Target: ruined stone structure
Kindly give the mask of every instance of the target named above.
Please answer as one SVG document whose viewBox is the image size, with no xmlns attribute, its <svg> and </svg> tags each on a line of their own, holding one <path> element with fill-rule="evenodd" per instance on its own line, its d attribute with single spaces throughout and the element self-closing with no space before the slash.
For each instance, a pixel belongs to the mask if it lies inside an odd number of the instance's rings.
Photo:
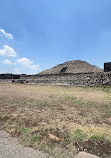
<svg viewBox="0 0 111 158">
<path fill-rule="evenodd" d="M 6 74 L 0 74 L 0 79 L 5 79 L 3 80 L 7 79 L 5 80 L 14 79 L 19 79 L 20 77 L 20 75 L 16 75 L 8 73 Z"/>
<path fill-rule="evenodd" d="M 68 74 L 57 74 L 41 75 L 29 75 L 25 77 L 20 78 L 19 80 L 15 80 L 15 82 L 20 83 L 37 84 L 55 85 L 63 85 L 80 86 L 96 86 L 111 85 L 111 73 L 101 73 L 103 72 L 94 73 L 90 72 L 92 73 L 82 73 L 70 74 L 72 73 Z"/>
<path fill-rule="evenodd" d="M 62 64 L 60 64 L 50 69 L 43 71 L 37 74 L 43 75 L 48 74 L 60 74 L 64 73 L 66 74 L 73 73 L 71 74 L 80 73 L 87 73 L 94 72 L 92 73 L 99 72 L 103 72 L 103 70 L 99 68 L 84 61 L 79 60 L 75 60 L 73 61 L 69 61 Z"/>
<path fill-rule="evenodd" d="M 104 71 L 106 72 L 110 72 L 111 70 L 111 62 L 107 62 L 109 63 L 104 63 Z"/>
<path fill-rule="evenodd" d="M 19 79 L 14 79 L 13 82 L 16 83 L 34 84 L 38 84 L 55 85 L 63 85 L 80 86 L 110 86 L 111 84 L 111 71 L 104 72 L 103 69 L 101 69 L 84 61 L 78 60 L 74 60 L 76 61 L 71 61 L 60 64 L 52 68 L 41 72 L 35 75 L 21 75 Z M 107 68 L 109 67 L 107 66 L 106 66 Z"/>
</svg>

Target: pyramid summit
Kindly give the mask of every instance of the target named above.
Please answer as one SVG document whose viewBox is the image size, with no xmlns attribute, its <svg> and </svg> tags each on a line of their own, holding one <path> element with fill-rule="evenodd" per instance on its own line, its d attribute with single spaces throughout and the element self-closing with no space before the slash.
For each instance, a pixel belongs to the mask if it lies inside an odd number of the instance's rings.
<svg viewBox="0 0 111 158">
<path fill-rule="evenodd" d="M 104 70 L 94 65 L 92 65 L 86 62 L 87 61 L 78 60 L 74 60 L 72 61 L 68 61 L 53 67 L 53 68 L 45 70 L 37 74 L 43 75 L 48 74 L 57 74 L 66 73 L 64 74 L 73 73 L 82 73 L 97 72 L 101 72 Z"/>
</svg>

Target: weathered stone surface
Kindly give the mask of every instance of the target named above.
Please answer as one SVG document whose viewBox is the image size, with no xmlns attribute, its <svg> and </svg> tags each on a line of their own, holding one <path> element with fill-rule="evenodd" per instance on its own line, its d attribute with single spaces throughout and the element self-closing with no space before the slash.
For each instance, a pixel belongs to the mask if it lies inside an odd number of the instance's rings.
<svg viewBox="0 0 111 158">
<path fill-rule="evenodd" d="M 79 86 L 107 86 L 111 85 L 111 72 L 99 72 L 95 73 L 89 72 L 91 73 L 80 73 L 70 74 L 72 73 L 68 74 L 52 74 L 48 75 L 50 74 L 44 75 L 29 75 L 21 77 L 20 80 L 15 80 L 15 82 L 20 83 L 36 84 L 40 84 L 57 85 L 62 85 Z"/>
<path fill-rule="evenodd" d="M 16 75 L 10 74 L 6 73 L 8 74 L 0 74 L 0 79 L 19 79 L 20 77 L 20 75 Z"/>
<path fill-rule="evenodd" d="M 78 60 L 75 60 L 71 61 L 65 62 L 54 67 L 50 69 L 45 70 L 39 73 L 40 75 L 49 74 L 54 74 L 67 73 L 65 74 L 70 73 L 81 73 L 96 72 L 103 72 L 103 70 L 96 66 L 90 64 L 85 61 Z"/>
<path fill-rule="evenodd" d="M 83 152 L 79 152 L 79 154 L 74 158 L 100 158 L 98 156 L 90 154 L 90 153 Z"/>
<path fill-rule="evenodd" d="M 48 136 L 51 141 L 56 142 L 60 142 L 60 138 L 59 138 L 52 134 L 49 134 Z"/>
<path fill-rule="evenodd" d="M 111 62 L 107 62 L 109 63 L 104 63 L 104 71 L 107 72 L 111 72 Z"/>
<path fill-rule="evenodd" d="M 13 75 L 11 74 L 7 74 L 9 73 L 5 74 L 0 74 L 0 79 L 12 79 Z"/>
</svg>

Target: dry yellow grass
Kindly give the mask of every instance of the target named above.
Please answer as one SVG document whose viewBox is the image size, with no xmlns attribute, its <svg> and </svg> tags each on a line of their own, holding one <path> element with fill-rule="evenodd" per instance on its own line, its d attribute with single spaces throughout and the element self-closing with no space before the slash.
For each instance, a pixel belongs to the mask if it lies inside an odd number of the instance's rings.
<svg viewBox="0 0 111 158">
<path fill-rule="evenodd" d="M 72 143 L 68 140 L 69 135 L 77 129 L 82 130 L 86 135 L 84 142 L 89 140 L 92 137 L 98 139 L 104 139 L 104 141 L 111 141 L 111 88 L 101 88 L 79 87 L 52 86 L 29 85 L 19 84 L 0 83 L 0 117 L 1 121 L 0 122 L 1 126 L 14 135 L 19 136 L 23 135 L 23 129 L 20 135 L 20 129 L 27 128 L 29 132 L 31 129 L 32 137 L 34 133 L 40 133 L 41 137 L 40 141 L 45 141 L 50 146 L 51 144 L 55 145 L 48 139 L 48 135 L 53 135 L 56 139 L 60 140 L 59 144 L 65 148 L 70 142 L 72 149 Z M 30 133 L 26 140 L 26 135 L 22 138 L 24 142 L 30 137 Z M 37 147 L 37 142 L 33 142 L 33 147 Z M 77 139 L 79 140 L 82 139 L 80 134 Z"/>
<path fill-rule="evenodd" d="M 0 90 L 1 92 L 0 96 L 13 97 L 25 97 L 35 99 L 45 99 L 49 97 L 51 95 L 58 97 L 65 96 L 69 96 L 84 100 L 93 102 L 97 103 L 101 103 L 106 100 L 108 101 L 107 98 L 108 98 L 108 94 L 103 91 L 99 90 L 98 89 L 98 88 L 93 89 L 93 88 L 74 87 L 69 87 L 69 88 L 61 86 L 48 86 L 32 85 L 14 84 L 10 84 L 4 83 L 6 84 L 1 83 L 3 84 L 0 84 Z"/>
</svg>

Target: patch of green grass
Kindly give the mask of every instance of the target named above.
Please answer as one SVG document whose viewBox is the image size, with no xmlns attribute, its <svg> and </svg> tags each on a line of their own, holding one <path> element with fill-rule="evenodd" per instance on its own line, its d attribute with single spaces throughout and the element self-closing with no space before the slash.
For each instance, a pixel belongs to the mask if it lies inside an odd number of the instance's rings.
<svg viewBox="0 0 111 158">
<path fill-rule="evenodd" d="M 74 143 L 84 141 L 84 140 L 87 136 L 87 134 L 83 132 L 83 131 L 79 129 L 76 129 L 70 134 L 69 141 Z"/>
<path fill-rule="evenodd" d="M 8 120 L 4 123 L 3 128 L 9 129 L 12 128 L 13 128 L 17 125 L 13 124 L 12 123 L 10 118 L 9 120 Z"/>
<path fill-rule="evenodd" d="M 98 87 L 98 89 L 108 93 L 111 93 L 111 86 L 104 86 L 102 87 Z"/>
<path fill-rule="evenodd" d="M 19 131 L 20 135 L 29 134 L 33 133 L 31 132 L 33 131 L 29 128 L 23 127 L 21 127 Z"/>
<path fill-rule="evenodd" d="M 40 133 L 36 133 L 36 134 L 31 135 L 30 140 L 30 145 L 33 146 L 35 142 L 38 142 L 39 141 L 41 137 Z"/>
<path fill-rule="evenodd" d="M 39 132 L 34 134 L 33 135 L 33 130 L 31 128 L 21 127 L 19 131 L 20 136 L 19 136 L 21 143 L 27 146 L 34 147 L 35 147 L 35 143 L 38 143 L 39 145 L 39 141 L 41 138 L 41 136 Z"/>
<path fill-rule="evenodd" d="M 105 142 L 110 141 L 109 139 L 109 135 L 105 133 L 97 133 L 93 135 L 92 135 L 90 139 L 95 142 L 97 141 L 101 141 Z"/>
<path fill-rule="evenodd" d="M 68 150 L 70 155 L 75 155 L 77 153 L 77 149 L 73 142 L 69 143 L 66 147 Z"/>
<path fill-rule="evenodd" d="M 4 114 L 0 113 L 0 119 L 4 119 L 7 118 L 7 114 Z"/>
</svg>

